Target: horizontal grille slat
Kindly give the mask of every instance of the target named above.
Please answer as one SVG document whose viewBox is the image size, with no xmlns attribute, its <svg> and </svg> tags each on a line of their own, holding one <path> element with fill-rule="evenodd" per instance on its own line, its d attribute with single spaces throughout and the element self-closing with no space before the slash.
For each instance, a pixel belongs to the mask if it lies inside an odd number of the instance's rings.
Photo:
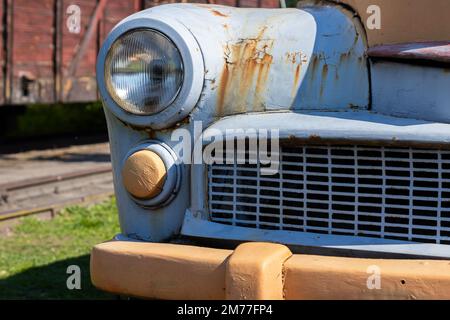
<svg viewBox="0 0 450 320">
<path fill-rule="evenodd" d="M 450 244 L 450 151 L 446 150 L 407 147 L 311 145 L 299 146 L 282 146 L 280 150 L 279 171 L 274 176 L 260 175 L 260 165 L 241 161 L 230 164 L 216 164 L 208 165 L 209 212 L 212 221 L 231 225 L 255 228 L 385 238 L 423 242 Z M 244 152 L 235 152 L 241 156 L 249 154 Z"/>
</svg>

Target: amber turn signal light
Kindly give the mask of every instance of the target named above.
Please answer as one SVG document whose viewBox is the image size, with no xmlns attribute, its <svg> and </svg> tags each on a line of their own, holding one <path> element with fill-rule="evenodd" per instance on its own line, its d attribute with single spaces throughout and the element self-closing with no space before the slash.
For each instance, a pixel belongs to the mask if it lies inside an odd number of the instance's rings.
<svg viewBox="0 0 450 320">
<path fill-rule="evenodd" d="M 122 177 L 124 186 L 129 193 L 133 196 L 140 199 L 150 199 L 160 194 L 166 179 L 167 171 L 164 163 L 160 156 L 154 152 L 149 150 L 141 150 L 134 153 L 126 160 L 122 170 Z"/>
</svg>

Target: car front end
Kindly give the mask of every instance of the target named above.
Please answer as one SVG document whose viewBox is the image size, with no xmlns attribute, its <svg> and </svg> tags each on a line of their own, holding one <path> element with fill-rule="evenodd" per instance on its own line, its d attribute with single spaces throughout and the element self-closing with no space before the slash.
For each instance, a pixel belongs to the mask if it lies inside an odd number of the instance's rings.
<svg viewBox="0 0 450 320">
<path fill-rule="evenodd" d="M 108 36 L 100 51 L 97 67 L 97 79 L 108 125 L 115 187 L 121 230 L 114 240 L 94 246 L 91 259 L 91 278 L 98 288 L 119 294 L 146 298 L 175 299 L 450 299 L 450 115 L 449 111 L 450 53 L 448 41 L 399 48 L 394 45 L 373 45 L 364 24 L 352 7 L 333 2 L 303 4 L 293 9 L 256 9 L 194 4 L 174 4 L 155 7 L 132 15 L 117 25 Z"/>
</svg>

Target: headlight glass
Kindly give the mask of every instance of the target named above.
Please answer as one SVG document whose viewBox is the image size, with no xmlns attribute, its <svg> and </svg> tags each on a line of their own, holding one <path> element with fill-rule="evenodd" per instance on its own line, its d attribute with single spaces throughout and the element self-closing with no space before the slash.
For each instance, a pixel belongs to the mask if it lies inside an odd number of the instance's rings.
<svg viewBox="0 0 450 320">
<path fill-rule="evenodd" d="M 168 107 L 176 97 L 181 88 L 183 80 L 183 63 L 180 53 L 174 43 L 164 35 L 154 30 L 148 29 L 134 29 L 119 37 L 112 45 L 107 55 L 105 65 L 105 79 L 107 90 L 116 103 L 126 111 L 138 115 L 149 115 L 157 113 Z"/>
</svg>

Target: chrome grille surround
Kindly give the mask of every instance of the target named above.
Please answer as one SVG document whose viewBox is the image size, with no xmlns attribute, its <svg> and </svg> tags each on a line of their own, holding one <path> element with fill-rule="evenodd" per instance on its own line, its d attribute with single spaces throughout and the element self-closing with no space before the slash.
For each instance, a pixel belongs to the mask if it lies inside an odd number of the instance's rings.
<svg viewBox="0 0 450 320">
<path fill-rule="evenodd" d="M 258 165 L 242 164 L 237 163 L 229 165 L 216 164 L 208 165 L 208 206 L 211 221 L 230 225 L 261 229 L 269 229 L 365 237 L 371 237 L 443 244 L 450 244 L 450 151 L 424 148 L 353 145 L 294 145 L 282 145 L 280 152 L 280 172 L 272 176 L 262 176 Z"/>
</svg>

